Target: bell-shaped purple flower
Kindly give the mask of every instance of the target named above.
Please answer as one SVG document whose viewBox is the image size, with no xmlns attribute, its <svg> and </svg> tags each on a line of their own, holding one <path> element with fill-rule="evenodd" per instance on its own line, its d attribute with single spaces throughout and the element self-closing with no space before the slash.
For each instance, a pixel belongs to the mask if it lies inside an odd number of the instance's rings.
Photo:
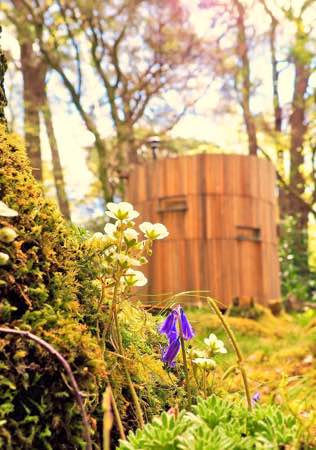
<svg viewBox="0 0 316 450">
<path fill-rule="evenodd" d="M 167 337 L 176 333 L 176 323 L 178 315 L 177 311 L 176 310 L 172 310 L 165 320 L 160 326 L 158 329 L 161 334 L 166 334 Z"/>
<path fill-rule="evenodd" d="M 251 402 L 253 407 L 254 406 L 255 406 L 258 401 L 259 403 L 260 399 L 260 394 L 261 393 L 257 392 L 252 396 Z"/>
<path fill-rule="evenodd" d="M 158 330 L 161 334 L 165 334 L 168 338 L 169 342 L 179 335 L 177 328 L 177 322 L 181 320 L 181 326 L 183 334 L 183 338 L 186 340 L 192 339 L 195 334 L 193 329 L 181 305 L 177 305 L 170 313 L 165 320 L 160 326 Z"/>
<path fill-rule="evenodd" d="M 168 335 L 167 336 L 169 344 L 178 338 L 178 332 L 175 324 L 174 328 L 173 328 L 170 330 Z"/>
<path fill-rule="evenodd" d="M 175 363 L 175 359 L 177 356 L 179 352 L 180 348 L 180 339 L 178 336 L 176 339 L 170 342 L 168 346 L 164 349 L 162 356 L 162 361 L 167 364 L 171 367 L 174 367 Z"/>
<path fill-rule="evenodd" d="M 183 337 L 185 340 L 189 340 L 193 338 L 195 335 L 195 333 L 190 323 L 189 322 L 187 316 L 181 306 L 180 309 L 180 318 L 183 335 Z"/>
<path fill-rule="evenodd" d="M 167 363 L 170 367 L 174 367 L 175 363 L 175 359 L 179 351 L 181 346 L 180 333 L 180 327 L 182 330 L 183 339 L 188 340 L 192 338 L 195 334 L 193 329 L 186 316 L 181 306 L 182 305 L 176 305 L 158 329 L 161 334 L 165 334 L 168 339 L 168 346 L 163 349 L 162 356 L 162 362 Z"/>
</svg>

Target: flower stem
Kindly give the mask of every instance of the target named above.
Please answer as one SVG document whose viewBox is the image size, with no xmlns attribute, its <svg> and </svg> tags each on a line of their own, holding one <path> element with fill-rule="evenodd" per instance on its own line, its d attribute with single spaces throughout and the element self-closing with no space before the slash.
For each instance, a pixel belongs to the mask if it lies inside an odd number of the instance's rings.
<svg viewBox="0 0 316 450">
<path fill-rule="evenodd" d="M 105 342 L 107 334 L 111 331 L 112 327 L 113 319 L 115 327 L 118 352 L 122 358 L 122 363 L 130 393 L 133 401 L 138 422 L 140 428 L 144 428 L 144 423 L 143 416 L 141 408 L 137 394 L 128 369 L 124 355 L 124 349 L 119 325 L 118 314 L 117 309 L 119 301 L 119 288 L 121 275 L 121 271 L 119 269 L 119 265 L 117 262 L 114 272 L 115 285 L 114 286 L 111 307 L 110 311 L 109 320 L 107 327 L 104 327 L 102 338 L 104 352 L 105 350 Z M 124 232 L 121 228 L 117 249 L 118 255 L 122 251 L 123 237 Z M 120 433 L 125 432 L 121 426 Z M 112 396 L 113 400 L 115 398 Z"/>
<path fill-rule="evenodd" d="M 187 359 L 186 355 L 185 344 L 183 336 L 183 332 L 182 325 L 180 317 L 178 319 L 179 329 L 180 341 L 182 353 L 183 363 L 185 375 L 186 384 L 185 385 L 186 392 L 187 394 L 188 408 L 191 408 L 192 401 L 191 396 L 191 391 L 189 379 L 189 375 Z"/>
<path fill-rule="evenodd" d="M 109 386 L 108 386 L 111 393 L 111 398 L 113 410 L 114 415 L 119 433 L 120 434 L 120 438 L 124 440 L 126 439 L 126 435 L 125 434 L 124 429 L 121 418 L 116 401 L 115 397 L 114 396 L 112 387 L 109 383 Z"/>
<path fill-rule="evenodd" d="M 202 380 L 203 378 L 203 389 L 204 397 L 206 400 L 207 396 L 206 382 L 207 380 L 206 375 L 206 371 L 207 370 L 203 369 Z"/>
<path fill-rule="evenodd" d="M 128 369 L 125 359 L 122 359 L 123 368 L 124 370 L 128 386 L 134 403 L 136 415 L 140 429 L 144 427 L 144 423 L 142 411 L 137 394 Z M 114 313 L 114 320 L 115 324 L 119 350 L 120 354 L 124 357 L 124 351 L 119 325 L 118 317 L 117 313 L 117 309 L 115 306 Z"/>
<path fill-rule="evenodd" d="M 213 391 L 214 387 L 215 373 L 216 369 L 214 369 L 212 375 L 211 391 L 211 394 L 215 393 Z"/>
<path fill-rule="evenodd" d="M 103 405 L 102 403 L 103 409 L 103 450 L 110 450 L 110 445 L 111 441 L 110 437 L 111 431 L 113 424 L 113 417 L 111 407 L 111 391 L 109 385 L 106 389 L 105 393 L 103 395 Z"/>
<path fill-rule="evenodd" d="M 96 328 L 97 338 L 99 342 L 100 340 L 100 330 L 99 317 L 100 309 L 104 302 L 105 296 L 105 290 L 106 290 L 105 286 L 103 282 L 101 282 L 101 294 L 97 305 L 96 318 L 97 316 L 96 324 Z"/>
<path fill-rule="evenodd" d="M 241 352 L 240 348 L 235 336 L 228 323 L 219 309 L 215 300 L 210 297 L 207 297 L 207 301 L 210 306 L 221 322 L 227 335 L 229 338 L 235 351 L 238 363 L 238 367 L 241 373 L 243 381 L 244 387 L 248 408 L 250 411 L 252 408 L 251 399 L 248 381 L 246 372 L 243 365 L 244 359 Z"/>
<path fill-rule="evenodd" d="M 117 297 L 118 289 L 120 281 L 121 273 L 119 269 L 119 264 L 117 261 L 113 272 L 113 277 L 115 281 L 110 312 L 109 315 L 109 321 L 103 332 L 103 341 L 111 330 L 112 324 L 114 317 L 114 311 L 117 305 L 118 299 Z M 120 232 L 118 245 L 117 248 L 117 252 L 119 255 L 122 250 L 123 238 L 124 233 L 122 229 Z"/>
</svg>

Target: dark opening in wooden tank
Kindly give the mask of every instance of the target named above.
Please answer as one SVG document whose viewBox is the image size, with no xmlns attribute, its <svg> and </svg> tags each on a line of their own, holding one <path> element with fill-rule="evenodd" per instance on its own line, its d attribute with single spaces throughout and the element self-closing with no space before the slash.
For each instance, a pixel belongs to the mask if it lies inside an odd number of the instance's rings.
<svg viewBox="0 0 316 450">
<path fill-rule="evenodd" d="M 274 167 L 269 161 L 252 156 L 215 154 L 209 155 L 185 156 L 152 161 L 136 166 L 130 176 L 128 190 L 128 199 L 140 213 L 143 221 L 161 222 L 166 225 L 170 233 L 167 239 L 155 242 L 153 255 L 148 266 L 147 273 L 149 279 L 148 294 L 172 293 L 195 290 L 209 290 L 210 294 L 228 306 L 235 298 L 239 298 L 241 303 L 247 303 L 252 299 L 262 304 L 280 297 L 279 269 L 276 228 L 276 188 Z M 201 300 L 198 297 L 186 300 L 192 304 L 200 304 Z M 152 297 L 152 302 L 156 301 L 156 297 Z"/>
</svg>

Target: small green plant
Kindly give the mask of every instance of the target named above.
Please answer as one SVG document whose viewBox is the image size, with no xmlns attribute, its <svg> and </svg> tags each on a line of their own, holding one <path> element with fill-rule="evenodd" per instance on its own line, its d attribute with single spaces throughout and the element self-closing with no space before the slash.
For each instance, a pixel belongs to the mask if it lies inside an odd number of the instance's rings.
<svg viewBox="0 0 316 450">
<path fill-rule="evenodd" d="M 296 251 L 295 244 L 297 241 L 297 229 L 295 217 L 288 216 L 284 221 L 282 231 L 279 250 L 279 255 L 281 270 L 281 283 L 282 295 L 285 299 L 290 295 L 294 295 L 298 300 L 305 301 L 315 300 L 316 290 L 316 284 L 315 267 L 307 267 L 306 264 L 307 256 L 301 253 Z M 308 237 L 306 232 L 301 232 L 300 240 L 303 242 L 307 241 Z"/>
<path fill-rule="evenodd" d="M 250 413 L 241 402 L 230 402 L 214 395 L 206 399 L 198 399 L 197 405 L 193 406 L 193 412 L 182 412 L 176 417 L 165 413 L 159 418 L 154 419 L 152 423 L 146 425 L 144 429 L 129 433 L 127 440 L 120 442 L 119 450 L 137 450 L 141 449 L 164 450 L 217 450 L 221 449 L 238 450 L 269 449 L 280 449 L 298 442 L 300 435 L 300 423 L 296 418 L 283 412 L 279 406 L 275 405 L 266 406 L 257 404 Z M 307 449 L 312 449 L 308 442 L 299 442 Z"/>
<path fill-rule="evenodd" d="M 185 313 L 181 305 L 176 305 L 172 310 L 163 323 L 159 326 L 159 332 L 166 335 L 168 341 L 168 345 L 164 349 L 162 353 L 162 361 L 171 367 L 175 367 L 175 360 L 181 348 L 184 372 L 185 376 L 185 385 L 188 404 L 189 408 L 191 405 L 191 389 L 189 377 L 189 371 L 186 352 L 185 341 L 193 338 L 195 334 L 193 329 L 187 318 Z"/>
<path fill-rule="evenodd" d="M 236 367 L 238 368 L 241 374 L 243 382 L 248 408 L 250 411 L 252 408 L 252 404 L 249 387 L 247 374 L 244 365 L 244 359 L 241 350 L 234 334 L 227 321 L 224 317 L 219 309 L 216 301 L 208 296 L 207 301 L 209 305 L 219 319 L 227 335 L 230 340 L 236 355 L 237 365 L 232 367 L 232 369 Z"/>
<path fill-rule="evenodd" d="M 205 398 L 211 393 L 213 393 L 213 388 L 215 373 L 217 365 L 215 359 L 218 354 L 225 354 L 227 351 L 224 345 L 223 341 L 219 340 L 215 334 L 211 333 L 208 337 L 204 339 L 204 349 L 202 350 L 192 347 L 189 352 L 189 357 L 191 364 L 192 371 L 197 388 L 199 392 L 202 392 Z M 211 382 L 209 380 L 212 373 Z"/>
<path fill-rule="evenodd" d="M 169 234 L 165 226 L 159 223 L 155 224 L 148 222 L 142 223 L 139 227 L 145 239 L 139 240 L 139 233 L 135 228 L 133 220 L 140 215 L 129 202 L 121 202 L 119 203 L 108 203 L 106 214 L 110 219 L 115 219 L 114 223 L 108 222 L 104 228 L 104 233 L 95 233 L 88 242 L 98 255 L 98 274 L 95 281 L 100 287 L 100 296 L 95 316 L 97 338 L 103 350 L 105 358 L 108 348 L 112 346 L 119 357 L 134 405 L 138 423 L 141 428 L 145 425 L 141 406 L 127 363 L 128 355 L 125 350 L 121 331 L 119 314 L 125 301 L 130 298 L 133 287 L 142 287 L 148 282 L 142 271 L 133 269 L 147 263 L 147 256 L 151 255 L 152 242 L 157 239 L 162 239 Z"/>
</svg>

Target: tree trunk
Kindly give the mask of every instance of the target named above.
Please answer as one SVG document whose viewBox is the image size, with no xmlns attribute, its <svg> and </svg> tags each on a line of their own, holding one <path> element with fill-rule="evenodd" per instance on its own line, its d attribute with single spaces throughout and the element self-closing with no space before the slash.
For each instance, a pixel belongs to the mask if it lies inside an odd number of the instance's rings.
<svg viewBox="0 0 316 450">
<path fill-rule="evenodd" d="M 298 195 L 289 195 L 289 200 L 287 205 L 289 214 L 295 218 L 297 226 L 296 238 L 294 244 L 293 253 L 294 257 L 299 257 L 302 274 L 308 274 L 309 270 L 308 261 L 308 241 L 307 237 L 308 221 L 308 211 L 307 206 L 304 201 L 299 198 L 304 194 L 305 188 L 305 180 L 300 168 L 304 163 L 304 156 L 303 152 L 304 140 L 307 128 L 305 121 L 306 105 L 305 97 L 310 75 L 310 62 L 302 50 L 302 45 L 305 50 L 304 40 L 307 44 L 307 36 L 304 32 L 300 23 L 296 23 L 297 29 L 296 44 L 300 51 L 292 52 L 295 56 L 294 62 L 295 70 L 295 75 L 294 90 L 292 104 L 292 111 L 290 119 L 290 125 L 291 129 L 290 138 L 290 175 L 289 188 Z"/>
<path fill-rule="evenodd" d="M 102 140 L 96 139 L 95 144 L 98 156 L 98 176 L 101 186 L 103 200 L 105 205 L 113 200 L 113 195 L 111 187 L 109 180 L 108 172 L 108 163 L 106 147 L 105 143 L 103 144 Z"/>
<path fill-rule="evenodd" d="M 138 160 L 137 156 L 137 152 L 133 127 L 134 126 L 126 122 L 121 122 L 120 124 L 116 124 L 118 152 L 119 152 L 118 159 L 119 164 L 121 165 L 123 170 L 126 169 L 126 165 L 132 165 L 137 164 Z"/>
<path fill-rule="evenodd" d="M 98 156 L 98 178 L 101 184 L 102 198 L 105 204 L 110 201 L 112 201 L 111 187 L 108 178 L 108 154 L 105 140 L 101 136 L 96 125 L 84 108 L 79 94 L 77 93 L 73 84 L 61 67 L 48 51 L 45 48 L 41 39 L 40 41 L 41 50 L 48 65 L 60 75 L 66 89 L 67 89 L 76 108 L 87 128 L 94 136 L 95 140 L 95 146 Z"/>
<path fill-rule="evenodd" d="M 245 12 L 244 7 L 239 0 L 234 0 L 234 3 L 237 9 L 237 28 L 238 32 L 237 37 L 237 52 L 241 65 L 241 103 L 248 139 L 248 147 L 250 155 L 257 155 L 257 143 L 256 126 L 250 107 L 251 86 L 250 77 L 250 66 L 245 25 Z"/>
<path fill-rule="evenodd" d="M 118 168 L 118 172 L 120 176 L 120 181 L 118 187 L 120 194 L 124 197 L 126 189 L 126 181 L 128 177 L 128 174 L 130 171 L 138 162 L 137 150 L 135 140 L 133 125 L 126 122 L 122 122 L 116 125 L 117 143 L 118 154 L 117 156 Z"/>
<path fill-rule="evenodd" d="M 32 42 L 24 39 L 20 41 L 21 57 L 21 66 L 23 78 L 24 117 L 25 144 L 27 153 L 31 162 L 33 174 L 38 181 L 42 181 L 42 163 L 41 156 L 40 133 L 40 113 L 43 91 L 45 88 L 45 82 L 46 68 L 42 62 L 37 57 L 33 51 Z"/>
<path fill-rule="evenodd" d="M 280 145 L 279 136 L 282 130 L 283 113 L 280 100 L 279 89 L 279 77 L 278 62 L 276 54 L 276 33 L 278 25 L 278 21 L 269 8 L 265 0 L 260 0 L 266 12 L 269 16 L 271 21 L 269 33 L 269 42 L 271 55 L 272 75 L 273 108 L 274 114 L 274 129 L 277 158 L 277 170 L 284 179 L 285 174 L 284 165 L 284 150 L 282 145 Z M 288 207 L 288 197 L 286 189 L 279 183 L 279 201 L 280 217 L 285 218 Z"/>
<path fill-rule="evenodd" d="M 42 110 L 46 129 L 52 156 L 53 173 L 55 184 L 59 208 L 61 212 L 66 219 L 71 220 L 70 208 L 68 198 L 66 193 L 64 176 L 59 153 L 57 142 L 53 125 L 52 115 L 49 102 L 47 95 L 46 88 L 43 93 L 43 101 Z"/>
</svg>

